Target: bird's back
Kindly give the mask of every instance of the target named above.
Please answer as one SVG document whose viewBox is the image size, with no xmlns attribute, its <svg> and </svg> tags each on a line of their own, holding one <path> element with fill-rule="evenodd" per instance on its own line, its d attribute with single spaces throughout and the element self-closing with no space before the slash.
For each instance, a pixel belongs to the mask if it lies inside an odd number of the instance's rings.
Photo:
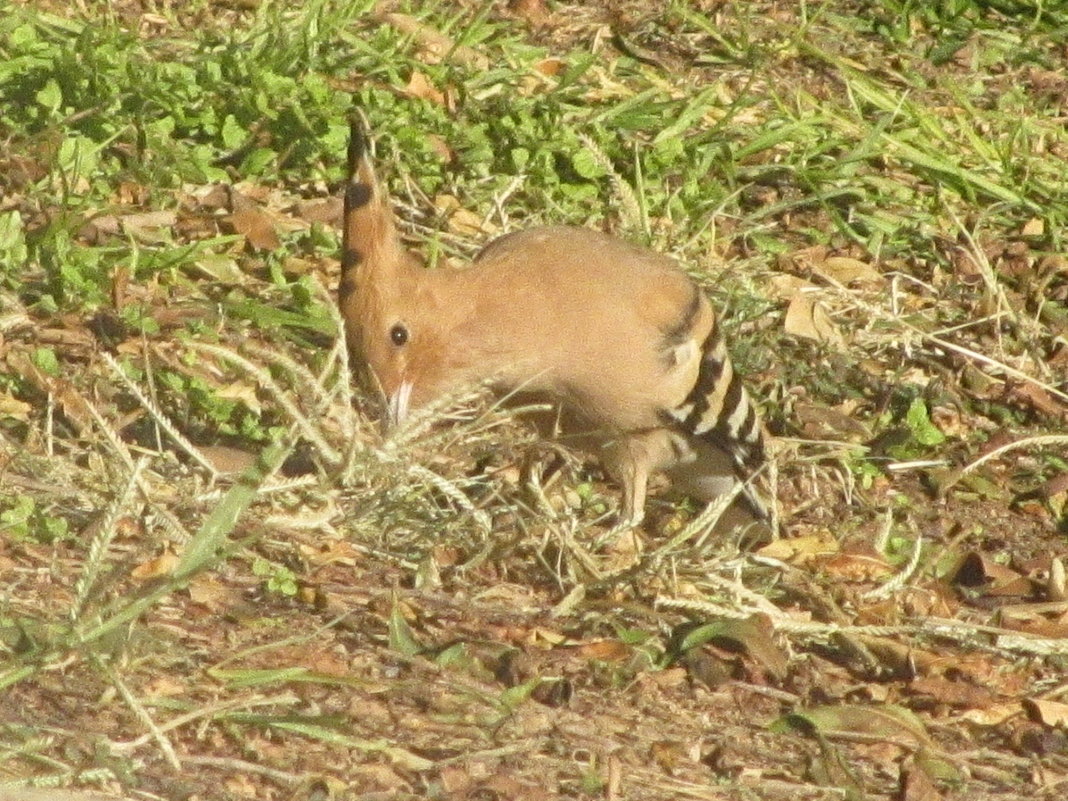
<svg viewBox="0 0 1068 801">
<path fill-rule="evenodd" d="M 507 326 L 516 347 L 537 357 L 529 372 L 556 381 L 555 387 L 593 417 L 621 430 L 660 425 L 660 410 L 679 404 L 696 380 L 700 345 L 712 326 L 712 311 L 702 293 L 673 260 L 615 237 L 582 228 L 555 226 L 529 229 L 502 237 L 486 247 L 469 269 L 478 291 L 487 298 L 482 317 L 490 327 Z"/>
</svg>

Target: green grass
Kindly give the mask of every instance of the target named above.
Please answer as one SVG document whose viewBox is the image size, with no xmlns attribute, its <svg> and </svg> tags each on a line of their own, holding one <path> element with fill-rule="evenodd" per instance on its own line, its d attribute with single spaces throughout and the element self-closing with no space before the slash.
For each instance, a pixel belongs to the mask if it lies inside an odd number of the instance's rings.
<svg viewBox="0 0 1068 801">
<path fill-rule="evenodd" d="M 830 2 L 773 8 L 671 1 L 662 7 L 548 4 L 552 24 L 527 23 L 490 2 L 400 3 L 391 22 L 374 15 L 370 0 L 164 4 L 85 0 L 85 12 L 20 1 L 0 19 L 0 575 L 0 688 L 0 767 L 15 784 L 104 787 L 164 797 L 181 792 L 269 798 L 321 780 L 335 798 L 348 788 L 446 785 L 464 753 L 538 755 L 555 798 L 603 794 L 603 768 L 561 754 L 600 752 L 566 728 L 566 749 L 537 742 L 540 710 L 585 692 L 624 718 L 630 691 L 679 664 L 698 685 L 719 669 L 810 703 L 810 693 L 781 681 L 783 641 L 821 671 L 819 657 L 864 651 L 817 626 L 867 624 L 863 592 L 887 579 L 858 579 L 857 593 L 817 559 L 782 574 L 702 535 L 687 506 L 661 514 L 636 558 L 623 543 L 601 542 L 618 492 L 574 456 L 548 454 L 531 466 L 532 434 L 499 409 L 462 402 L 446 426 L 440 408 L 387 440 L 376 430 L 374 400 L 353 395 L 331 302 L 339 244 L 336 222 L 314 205 L 339 193 L 350 113 L 358 108 L 376 132 L 376 157 L 411 242 L 425 253 L 462 261 L 498 232 L 541 222 L 598 226 L 678 256 L 722 309 L 734 354 L 788 448 L 779 469 L 795 529 L 842 545 L 885 525 L 907 579 L 919 584 L 955 557 L 1025 539 L 1028 554 L 1063 553 L 1064 499 L 1030 497 L 1062 472 L 1068 316 L 1065 41 L 1068 13 L 1054 2 Z M 928 514 L 938 476 L 902 462 L 969 464 L 1000 431 L 1038 438 L 1029 457 L 984 464 L 936 503 L 958 524 L 947 534 Z M 1056 661 L 1034 644 L 997 652 L 997 669 L 1024 671 L 1016 696 L 1030 698 Z M 708 728 L 701 705 L 679 693 L 644 713 L 686 738 Z M 818 610 L 811 631 L 786 614 L 736 637 L 686 639 L 686 625 L 721 633 L 733 614 Z M 839 336 L 806 337 L 785 322 L 802 283 Z M 635 772 L 633 798 L 695 797 L 711 778 L 658 778 Z M 901 591 L 886 609 L 896 641 L 935 647 L 908 625 L 914 598 Z M 168 788 L 167 777 L 200 765 L 221 783 Z M 761 751 L 784 754 L 777 776 L 802 771 L 795 737 Z M 1005 487 L 1010 475 L 1016 518 L 1002 496 L 979 508 L 978 480 Z M 219 445 L 245 453 L 236 472 L 220 466 Z M 976 656 L 955 634 L 938 645 L 952 655 Z M 279 245 L 264 248 L 247 225 L 270 227 Z M 878 280 L 850 278 L 841 261 L 871 268 Z M 559 661 L 536 663 L 543 644 Z M 435 33 L 450 44 L 429 56 Z"/>
</svg>

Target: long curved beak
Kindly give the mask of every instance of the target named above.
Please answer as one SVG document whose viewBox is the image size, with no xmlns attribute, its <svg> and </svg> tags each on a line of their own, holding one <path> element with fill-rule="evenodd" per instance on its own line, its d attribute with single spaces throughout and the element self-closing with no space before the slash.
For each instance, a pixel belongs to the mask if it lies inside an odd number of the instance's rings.
<svg viewBox="0 0 1068 801">
<path fill-rule="evenodd" d="M 409 411 L 409 406 L 413 384 L 407 381 L 402 383 L 388 400 L 388 426 L 393 427 L 398 426 L 407 418 Z"/>
</svg>

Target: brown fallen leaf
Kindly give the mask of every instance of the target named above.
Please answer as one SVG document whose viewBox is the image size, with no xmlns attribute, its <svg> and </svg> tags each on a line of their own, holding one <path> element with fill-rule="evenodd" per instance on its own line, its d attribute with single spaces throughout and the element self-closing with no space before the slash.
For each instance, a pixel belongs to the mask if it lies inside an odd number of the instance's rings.
<svg viewBox="0 0 1068 801">
<path fill-rule="evenodd" d="M 1030 382 L 1011 382 L 1006 383 L 1005 390 L 1006 400 L 1024 406 L 1041 415 L 1059 420 L 1068 419 L 1068 404 L 1057 398 L 1045 389 Z"/>
<path fill-rule="evenodd" d="M 425 24 L 413 16 L 401 13 L 388 12 L 377 15 L 381 21 L 410 36 L 419 46 L 428 63 L 438 63 L 446 59 L 485 71 L 491 65 L 488 58 L 472 48 L 464 45 L 458 45 L 452 38 Z"/>
<path fill-rule="evenodd" d="M 428 77 L 423 73 L 417 70 L 413 70 L 408 82 L 403 91 L 410 97 L 427 100 L 441 106 L 446 106 L 446 97 L 444 93 L 435 87 Z"/>
<path fill-rule="evenodd" d="M 14 398 L 9 392 L 0 392 L 0 418 L 9 418 L 24 422 L 28 421 L 33 407 L 29 404 Z"/>
<path fill-rule="evenodd" d="M 606 639 L 583 644 L 577 647 L 578 654 L 584 658 L 607 662 L 621 662 L 633 656 L 633 650 L 628 646 L 618 640 L 612 639 Z"/>
<path fill-rule="evenodd" d="M 324 199 L 298 200 L 292 210 L 296 217 L 308 223 L 319 223 L 325 225 L 340 226 L 343 209 L 343 201 L 341 197 L 331 197 Z"/>
<path fill-rule="evenodd" d="M 199 189 L 190 199 L 190 204 L 195 208 L 206 211 L 215 211 L 223 209 L 232 210 L 231 194 L 228 186 L 221 184 L 213 184 Z"/>
<path fill-rule="evenodd" d="M 789 303 L 784 322 L 784 330 L 791 335 L 817 341 L 841 349 L 845 349 L 845 340 L 838 328 L 833 322 L 823 306 L 806 292 L 798 292 Z"/>
<path fill-rule="evenodd" d="M 129 214 L 120 216 L 119 219 L 123 232 L 143 242 L 152 242 L 161 241 L 164 236 L 160 229 L 166 229 L 175 225 L 177 221 L 177 214 L 171 210 L 163 210 Z"/>
<path fill-rule="evenodd" d="M 1052 601 L 1064 601 L 1068 599 L 1068 569 L 1066 569 L 1064 559 L 1060 558 L 1053 558 L 1051 562 L 1048 578 L 1046 582 L 1046 593 L 1048 598 Z"/>
<path fill-rule="evenodd" d="M 774 625 L 767 615 L 757 613 L 743 619 L 724 618 L 701 625 L 685 633 L 678 645 L 680 653 L 698 652 L 703 645 L 713 642 L 735 653 L 740 647 L 764 671 L 778 681 L 782 681 L 788 672 L 788 657 L 774 640 Z"/>
<path fill-rule="evenodd" d="M 1003 725 L 1013 718 L 1022 714 L 1021 707 L 1018 702 L 1013 701 L 992 705 L 986 708 L 978 708 L 967 710 L 960 715 L 962 719 L 979 726 L 994 727 Z"/>
<path fill-rule="evenodd" d="M 1021 227 L 1021 235 L 1029 237 L 1038 237 L 1043 235 L 1045 231 L 1044 221 L 1040 218 L 1035 217 L 1029 220 Z"/>
<path fill-rule="evenodd" d="M 260 401 L 254 384 L 241 381 L 234 381 L 217 387 L 215 391 L 217 396 L 224 399 L 238 401 L 242 403 L 258 415 L 262 410 L 262 405 Z"/>
<path fill-rule="evenodd" d="M 769 295 L 772 299 L 782 301 L 789 301 L 804 290 L 815 291 L 817 286 L 803 278 L 788 274 L 778 274 L 769 278 L 766 285 Z"/>
<path fill-rule="evenodd" d="M 363 560 L 363 555 L 347 540 L 334 538 L 323 541 L 317 541 L 314 545 L 308 544 L 299 544 L 298 548 L 302 557 L 311 565 L 318 568 L 327 565 L 336 564 L 351 567 Z"/>
<path fill-rule="evenodd" d="M 971 590 L 980 589 L 983 596 L 1013 597 L 1029 597 L 1033 591 L 1031 580 L 1016 570 L 1000 564 L 983 553 L 972 551 L 965 554 L 947 575 L 946 579 L 951 584 L 969 588 Z"/>
<path fill-rule="evenodd" d="M 965 681 L 957 681 L 937 676 L 917 677 L 907 686 L 910 695 L 922 697 L 925 703 L 937 704 L 943 706 L 971 709 L 983 708 L 993 705 L 994 697 L 990 690 Z"/>
<path fill-rule="evenodd" d="M 868 428 L 843 410 L 844 406 L 831 407 L 820 404 L 799 402 L 794 405 L 794 414 L 803 435 L 811 439 L 831 439 L 852 442 L 866 442 L 873 436 Z"/>
<path fill-rule="evenodd" d="M 552 77 L 562 72 L 566 65 L 564 60 L 554 57 L 550 57 L 535 63 L 534 66 L 535 71 L 545 76 Z"/>
<path fill-rule="evenodd" d="M 256 463 L 257 455 L 248 451 L 223 445 L 198 446 L 199 453 L 221 474 L 227 475 L 240 474 Z"/>
<path fill-rule="evenodd" d="M 696 761 L 694 757 L 686 743 L 674 740 L 658 740 L 649 745 L 649 754 L 663 772 L 669 775 L 673 775 L 678 767 L 684 763 Z"/>
<path fill-rule="evenodd" d="M 144 686 L 143 691 L 144 695 L 157 698 L 172 697 L 182 695 L 188 691 L 188 684 L 170 675 L 161 675 L 153 678 Z"/>
<path fill-rule="evenodd" d="M 190 598 L 194 603 L 203 607 L 212 615 L 241 606 L 244 602 L 244 598 L 239 590 L 220 581 L 210 574 L 201 574 L 192 579 L 187 589 Z"/>
<path fill-rule="evenodd" d="M 71 383 L 63 378 L 49 375 L 40 369 L 23 353 L 12 353 L 7 360 L 8 365 L 15 374 L 42 393 L 51 395 L 72 424 L 80 430 L 84 430 L 93 424 L 93 414 L 87 401 Z"/>
<path fill-rule="evenodd" d="M 524 19 L 528 22 L 534 24 L 539 24 L 545 21 L 549 15 L 545 5 L 545 0 L 509 0 L 507 6 L 508 11 Z"/>
<path fill-rule="evenodd" d="M 227 205 L 231 213 L 222 220 L 224 228 L 243 236 L 251 247 L 258 250 L 274 250 L 281 246 L 274 221 L 252 197 L 256 196 L 263 197 L 267 189 L 253 185 L 244 185 L 241 192 L 233 187 L 226 187 Z"/>
<path fill-rule="evenodd" d="M 868 263 L 850 257 L 838 256 L 832 256 L 826 258 L 823 262 L 813 265 L 813 272 L 830 279 L 834 282 L 842 285 L 859 284 L 883 284 L 886 280 L 882 274 Z"/>
<path fill-rule="evenodd" d="M 441 194 L 434 197 L 433 202 L 436 209 L 447 217 L 447 225 L 452 232 L 465 236 L 479 236 L 492 235 L 496 233 L 496 227 L 486 221 L 479 215 L 463 207 L 457 197 L 447 194 Z"/>
<path fill-rule="evenodd" d="M 772 725 L 772 731 L 785 731 L 797 728 L 804 730 L 812 729 L 829 736 L 836 734 L 849 734 L 860 735 L 865 739 L 871 741 L 877 740 L 928 747 L 933 744 L 921 719 L 905 707 L 891 705 L 869 706 L 850 704 L 811 707 L 791 713 L 781 718 Z"/>
<path fill-rule="evenodd" d="M 1068 638 L 1068 600 L 1040 603 L 1018 604 L 1001 607 L 998 611 L 998 623 L 1005 628 L 1051 639 Z"/>
<path fill-rule="evenodd" d="M 245 207 L 228 216 L 225 221 L 233 232 L 244 236 L 249 245 L 256 250 L 267 251 L 278 249 L 281 244 L 270 217 L 260 209 L 253 207 Z"/>
<path fill-rule="evenodd" d="M 775 541 L 760 548 L 757 552 L 762 557 L 775 559 L 797 565 L 810 563 L 813 559 L 826 557 L 837 552 L 841 545 L 829 531 L 824 530 L 819 533 Z"/>
<path fill-rule="evenodd" d="M 909 758 L 902 767 L 899 780 L 899 790 L 896 797 L 898 801 L 940 801 L 944 796 L 937 788 L 931 778 L 925 770 L 917 766 L 913 758 Z"/>
<path fill-rule="evenodd" d="M 1035 721 L 1051 727 L 1068 728 L 1068 704 L 1040 699 L 1023 699 L 1022 703 L 1026 712 Z"/>
<path fill-rule="evenodd" d="M 140 581 L 145 581 L 163 576 L 170 575 L 178 561 L 177 555 L 172 551 L 168 549 L 156 557 L 141 563 L 134 567 L 131 572 L 131 577 Z"/>
<path fill-rule="evenodd" d="M 881 580 L 893 574 L 894 570 L 885 557 L 880 554 L 868 543 L 855 540 L 838 552 L 820 561 L 820 566 L 825 572 L 838 580 L 852 582 L 868 582 Z"/>
</svg>

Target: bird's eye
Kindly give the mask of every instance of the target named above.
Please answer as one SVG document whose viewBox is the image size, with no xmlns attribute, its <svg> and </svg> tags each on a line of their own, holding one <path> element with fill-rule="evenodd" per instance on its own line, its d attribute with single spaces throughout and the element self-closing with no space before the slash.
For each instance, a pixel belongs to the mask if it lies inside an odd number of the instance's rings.
<svg viewBox="0 0 1068 801">
<path fill-rule="evenodd" d="M 390 338 L 393 344 L 399 347 L 404 345 L 408 341 L 409 335 L 407 328 L 402 323 L 397 323 L 390 329 Z"/>
</svg>

